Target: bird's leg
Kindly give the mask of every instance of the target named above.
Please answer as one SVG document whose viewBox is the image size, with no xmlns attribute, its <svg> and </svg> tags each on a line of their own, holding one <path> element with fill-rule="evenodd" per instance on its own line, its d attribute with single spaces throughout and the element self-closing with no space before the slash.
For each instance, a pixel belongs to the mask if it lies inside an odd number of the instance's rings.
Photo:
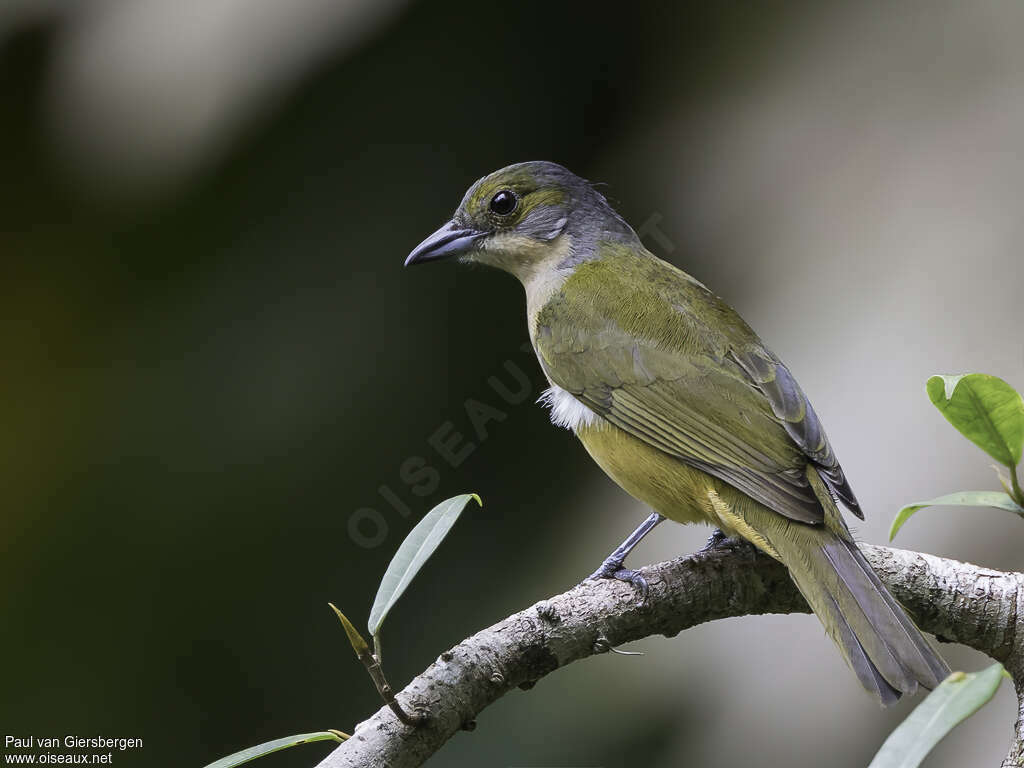
<svg viewBox="0 0 1024 768">
<path fill-rule="evenodd" d="M 609 578 L 629 582 L 641 592 L 641 603 L 646 600 L 648 589 L 647 582 L 640 573 L 623 567 L 624 561 L 633 548 L 656 526 L 666 518 L 655 511 L 647 518 L 604 560 L 602 564 L 588 579 L 602 579 Z"/>
</svg>

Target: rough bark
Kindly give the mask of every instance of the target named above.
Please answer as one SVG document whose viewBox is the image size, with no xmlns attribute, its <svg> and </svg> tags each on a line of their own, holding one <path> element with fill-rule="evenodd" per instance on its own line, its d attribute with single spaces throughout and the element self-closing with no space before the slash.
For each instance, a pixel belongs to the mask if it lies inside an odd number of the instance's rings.
<svg viewBox="0 0 1024 768">
<path fill-rule="evenodd" d="M 639 607 L 633 587 L 616 581 L 590 581 L 515 614 L 457 644 L 407 685 L 397 697 L 405 708 L 427 715 L 426 724 L 414 727 L 403 725 L 385 705 L 321 762 L 317 768 L 411 768 L 422 764 L 459 730 L 473 727 L 476 714 L 514 688 L 526 688 L 563 665 L 657 633 L 670 637 L 692 626 L 722 618 L 755 614 L 809 612 L 783 566 L 746 548 L 722 547 L 642 569 L 651 589 L 647 602 Z M 925 554 L 863 544 L 862 551 L 897 598 L 913 614 L 922 628 L 944 641 L 966 644 L 1003 663 L 1015 679 L 1020 705 L 1013 743 L 1003 766 L 1024 766 L 1024 657 L 1018 607 L 1024 586 L 1024 573 L 1002 572 Z"/>
</svg>

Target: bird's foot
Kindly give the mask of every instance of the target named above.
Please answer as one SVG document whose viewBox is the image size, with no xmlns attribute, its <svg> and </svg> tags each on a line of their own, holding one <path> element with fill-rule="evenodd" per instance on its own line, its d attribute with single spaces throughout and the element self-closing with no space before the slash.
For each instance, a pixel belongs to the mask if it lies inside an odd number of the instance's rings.
<svg viewBox="0 0 1024 768">
<path fill-rule="evenodd" d="M 640 593 L 640 599 L 637 605 L 642 607 L 647 600 L 648 592 L 648 585 L 644 577 L 638 571 L 623 568 L 625 559 L 636 545 L 655 527 L 666 518 L 655 511 L 646 518 L 614 552 L 606 558 L 599 569 L 589 576 L 587 580 L 600 579 L 614 579 L 627 582 L 633 585 Z"/>
<path fill-rule="evenodd" d="M 703 548 L 698 551 L 698 554 L 707 554 L 715 550 L 725 546 L 725 542 L 729 542 L 729 537 L 720 529 L 716 528 L 709 537 Z"/>
<path fill-rule="evenodd" d="M 733 553 L 748 556 L 752 559 L 756 557 L 758 552 L 757 547 L 750 542 L 739 537 L 730 537 L 719 529 L 715 529 L 708 539 L 704 547 L 695 554 L 700 558 L 722 553 Z"/>
<path fill-rule="evenodd" d="M 643 575 L 638 571 L 623 567 L 624 559 L 608 557 L 595 572 L 588 576 L 586 580 L 613 579 L 630 583 L 641 594 L 637 605 L 642 605 L 646 602 L 649 590 L 647 582 Z"/>
</svg>

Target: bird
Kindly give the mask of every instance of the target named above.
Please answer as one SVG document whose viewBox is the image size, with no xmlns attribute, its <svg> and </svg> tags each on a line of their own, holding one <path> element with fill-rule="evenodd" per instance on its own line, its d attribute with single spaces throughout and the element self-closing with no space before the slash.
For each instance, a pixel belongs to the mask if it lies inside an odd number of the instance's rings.
<svg viewBox="0 0 1024 768">
<path fill-rule="evenodd" d="M 451 258 L 497 268 L 516 276 L 524 287 L 530 342 L 550 387 L 541 395 L 554 424 L 572 431 L 595 462 L 621 488 L 654 511 L 590 577 L 629 581 L 646 597 L 646 582 L 640 573 L 624 567 L 625 558 L 641 539 L 666 518 L 681 524 L 704 523 L 717 529 L 711 540 L 744 541 L 781 563 L 861 683 L 885 707 L 922 688 L 933 689 L 949 674 L 949 668 L 864 558 L 837 504 L 863 520 L 863 512 L 815 411 L 790 371 L 731 306 L 691 275 L 654 255 L 594 185 L 554 162 L 533 161 L 510 165 L 481 178 L 469 187 L 451 219 L 413 249 L 404 262 L 408 266 Z"/>
</svg>

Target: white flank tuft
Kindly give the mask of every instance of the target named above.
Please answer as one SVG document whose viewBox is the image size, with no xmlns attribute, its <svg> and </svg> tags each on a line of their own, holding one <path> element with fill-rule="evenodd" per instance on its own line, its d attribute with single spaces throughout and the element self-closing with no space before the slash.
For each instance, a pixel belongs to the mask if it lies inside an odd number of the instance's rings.
<svg viewBox="0 0 1024 768">
<path fill-rule="evenodd" d="M 558 426 L 575 431 L 580 427 L 591 426 L 601 423 L 601 418 L 567 391 L 557 386 L 553 385 L 542 393 L 537 402 L 541 403 L 550 409 L 550 416 L 552 423 Z"/>
</svg>

